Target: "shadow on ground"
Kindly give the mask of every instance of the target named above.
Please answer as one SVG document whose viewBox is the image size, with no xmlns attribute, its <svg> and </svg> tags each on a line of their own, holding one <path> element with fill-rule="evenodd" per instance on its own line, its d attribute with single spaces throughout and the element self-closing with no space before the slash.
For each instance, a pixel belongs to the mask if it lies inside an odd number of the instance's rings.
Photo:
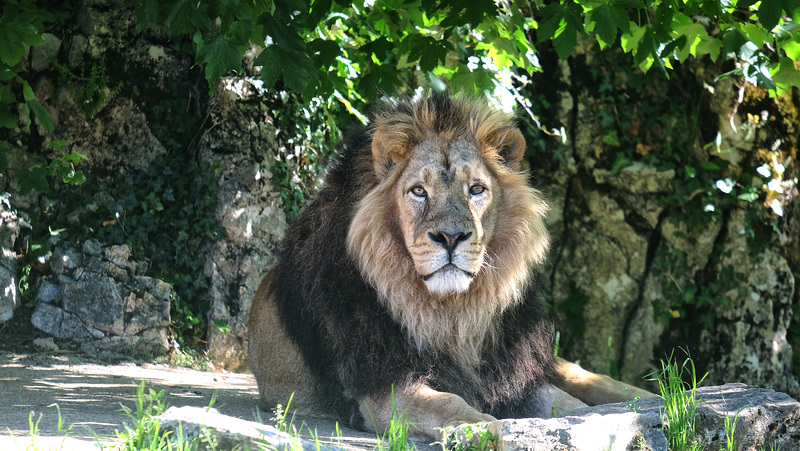
<svg viewBox="0 0 800 451">
<path fill-rule="evenodd" d="M 34 438 L 34 449 L 87 449 L 98 443 L 107 443 L 116 436 L 115 430 L 124 431 L 123 422 L 130 422 L 120 409 L 121 404 L 133 408 L 137 389 L 143 380 L 147 389 L 165 390 L 168 406 L 207 407 L 214 395 L 214 408 L 226 415 L 250 421 L 258 420 L 259 416 L 268 423 L 272 414 L 256 410 L 258 393 L 254 378 L 250 374 L 206 372 L 160 365 L 123 363 L 110 365 L 90 360 L 79 354 L 20 354 L 0 351 L 0 449 L 27 449 L 31 440 L 29 416 L 33 411 L 33 421 L 38 421 L 38 437 Z M 354 447 L 371 449 L 374 445 L 374 435 L 344 429 L 344 434 L 360 444 Z M 308 425 L 322 437 L 331 436 L 334 432 L 334 425 L 329 422 L 308 420 Z M 59 407 L 64 428 L 74 425 L 66 440 L 58 434 L 59 417 L 56 403 Z"/>
</svg>

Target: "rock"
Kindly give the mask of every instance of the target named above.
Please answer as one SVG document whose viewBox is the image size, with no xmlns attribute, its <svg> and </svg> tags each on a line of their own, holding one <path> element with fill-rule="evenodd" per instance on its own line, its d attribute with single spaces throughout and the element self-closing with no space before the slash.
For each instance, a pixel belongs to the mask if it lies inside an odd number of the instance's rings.
<svg viewBox="0 0 800 451">
<path fill-rule="evenodd" d="M 209 247 L 203 272 L 211 280 L 207 296 L 210 304 L 208 341 L 210 354 L 214 357 L 218 365 L 228 370 L 241 371 L 248 367 L 246 354 L 247 322 L 253 297 L 263 276 L 273 264 L 275 250 L 286 228 L 285 214 L 269 178 L 262 173 L 272 167 L 277 146 L 275 127 L 262 119 L 269 113 L 261 102 L 250 103 L 245 99 L 232 95 L 232 91 L 222 91 L 230 101 L 228 112 L 212 112 L 213 118 L 220 114 L 219 125 L 204 136 L 200 143 L 200 158 L 219 168 L 220 174 L 216 220 L 225 228 L 225 238 Z M 238 89 L 239 96 L 254 92 L 249 89 Z M 226 332 L 214 326 L 215 322 L 227 325 Z"/>
<path fill-rule="evenodd" d="M 87 275 L 79 281 L 64 285 L 62 300 L 64 310 L 77 316 L 86 324 L 95 329 L 108 333 L 119 335 L 124 332 L 123 319 L 123 299 L 115 281 L 110 277 L 95 275 Z"/>
<path fill-rule="evenodd" d="M 165 154 L 166 150 L 153 134 L 148 126 L 146 117 L 132 100 L 123 98 L 113 98 L 93 117 L 88 117 L 77 103 L 82 99 L 73 99 L 70 91 L 60 90 L 58 99 L 62 111 L 61 118 L 56 131 L 70 141 L 72 152 L 83 155 L 97 167 L 114 168 L 116 172 L 128 169 L 146 169 L 157 156 Z"/>
<path fill-rule="evenodd" d="M 603 169 L 594 169 L 593 174 L 596 182 L 601 184 L 607 183 L 619 190 L 638 195 L 646 194 L 665 193 L 669 193 L 673 191 L 671 183 L 675 176 L 674 170 L 663 171 L 659 171 L 655 168 L 638 162 L 635 162 L 613 175 L 610 171 Z"/>
<path fill-rule="evenodd" d="M 84 242 L 82 246 L 82 253 L 89 256 L 98 257 L 103 253 L 103 249 L 102 245 L 98 240 L 94 239 L 89 239 Z"/>
<path fill-rule="evenodd" d="M 16 273 L 11 271 L 0 265 L 0 324 L 6 322 L 13 318 L 14 311 L 19 301 L 17 283 Z"/>
<path fill-rule="evenodd" d="M 630 403 L 609 404 L 581 409 L 567 417 L 548 419 L 501 420 L 489 426 L 500 438 L 501 450 L 607 450 L 650 449 L 656 451 L 667 451 L 667 440 L 662 428 L 661 412 L 664 406 L 659 396 Z M 761 449 L 777 449 L 792 451 L 800 449 L 800 403 L 784 393 L 740 384 L 729 384 L 722 386 L 698 387 L 696 394 L 700 400 L 695 419 L 696 441 L 705 449 L 725 449 L 725 418 L 735 422 L 736 449 L 756 450 Z"/>
<path fill-rule="evenodd" d="M 667 450 L 667 440 L 661 429 L 662 423 L 660 416 L 656 413 L 639 414 L 631 412 L 603 415 L 593 413 L 582 416 L 573 416 L 549 419 L 535 419 L 501 420 L 490 428 L 499 438 L 499 449 L 506 451 L 516 450 L 537 451 L 602 450 L 625 450 L 636 449 Z"/>
<path fill-rule="evenodd" d="M 34 71 L 39 72 L 47 69 L 56 58 L 62 43 L 60 39 L 51 33 L 43 33 L 42 37 L 44 41 L 40 44 L 35 46 L 31 49 L 31 67 Z"/>
<path fill-rule="evenodd" d="M 13 317 L 14 311 L 19 302 L 18 284 L 19 280 L 16 268 L 16 255 L 13 249 L 14 243 L 19 233 L 19 221 L 15 212 L 8 211 L 7 206 L 6 199 L 0 199 L 0 324 L 9 320 Z"/>
<path fill-rule="evenodd" d="M 619 361 L 622 344 L 624 340 L 626 320 L 637 304 L 639 296 L 639 284 L 645 273 L 648 241 L 626 222 L 625 212 L 615 200 L 597 191 L 586 190 L 582 199 L 573 199 L 568 207 L 569 217 L 573 218 L 562 238 L 565 244 L 554 270 L 552 290 L 560 324 L 588 324 L 580 330 L 563 331 L 562 336 L 568 359 L 580 355 L 581 365 L 592 371 L 606 373 L 608 359 Z"/>
<path fill-rule="evenodd" d="M 37 300 L 40 302 L 46 302 L 44 303 L 52 302 L 60 297 L 62 293 L 62 287 L 58 284 L 50 282 L 49 280 L 41 279 L 37 291 Z"/>
<path fill-rule="evenodd" d="M 158 279 L 144 276 L 135 276 L 125 288 L 130 290 L 124 298 L 125 324 L 125 334 L 136 335 L 148 329 L 168 326 L 170 322 L 170 302 L 173 295 L 172 286 Z"/>
<path fill-rule="evenodd" d="M 60 349 L 51 336 L 46 338 L 38 338 L 33 341 L 34 346 L 49 351 L 57 352 Z"/>
<path fill-rule="evenodd" d="M 170 307 L 174 292 L 171 286 L 163 281 L 138 274 L 139 264 L 130 259 L 130 248 L 126 246 L 113 246 L 103 247 L 99 242 L 88 240 L 79 250 L 71 245 L 57 245 L 53 252 L 51 270 L 55 277 L 41 280 L 37 297 L 41 301 L 34 310 L 32 322 L 35 327 L 58 338 L 76 342 L 85 352 L 111 358 L 133 353 L 159 354 L 169 349 L 168 328 L 171 322 Z M 60 300 L 59 305 L 54 305 L 56 300 Z"/>
<path fill-rule="evenodd" d="M 69 67 L 74 70 L 79 68 L 83 62 L 84 55 L 88 46 L 88 39 L 84 36 L 76 33 L 72 38 L 69 51 L 68 60 Z"/>
<path fill-rule="evenodd" d="M 318 448 L 316 443 L 308 440 L 292 437 L 286 433 L 278 431 L 275 427 L 224 415 L 212 408 L 187 407 L 171 407 L 160 416 L 162 431 L 172 431 L 175 436 L 182 432 L 184 440 L 191 440 L 202 435 L 207 428 L 216 439 L 214 447 L 201 445 L 200 450 L 211 449 L 285 449 L 309 451 L 343 449 L 336 446 L 322 445 Z"/>
<path fill-rule="evenodd" d="M 715 330 L 702 330 L 696 353 L 708 359 L 709 383 L 736 380 L 762 386 L 767 385 L 771 388 L 793 394 L 800 393 L 800 384 L 793 371 L 792 347 L 787 341 L 787 330 L 793 318 L 792 308 L 795 288 L 795 280 L 787 262 L 776 250 L 768 247 L 752 257 L 743 232 L 746 219 L 743 211 L 738 211 L 731 215 L 727 229 L 728 237 L 718 271 L 722 272 L 731 267 L 735 278 L 731 287 L 719 296 L 729 300 L 729 306 L 722 302 L 712 308 L 715 321 Z"/>
<path fill-rule="evenodd" d="M 96 339 L 102 338 L 104 334 L 96 329 L 90 328 L 85 325 L 79 316 L 75 315 L 49 303 L 39 303 L 35 308 L 31 318 L 32 325 L 38 329 L 48 334 L 60 339 L 67 339 L 77 341 Z"/>
</svg>

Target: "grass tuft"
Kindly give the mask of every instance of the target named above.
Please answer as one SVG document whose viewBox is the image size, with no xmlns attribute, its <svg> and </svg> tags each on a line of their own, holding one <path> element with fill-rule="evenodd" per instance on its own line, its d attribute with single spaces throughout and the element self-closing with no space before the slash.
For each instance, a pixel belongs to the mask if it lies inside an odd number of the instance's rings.
<svg viewBox="0 0 800 451">
<path fill-rule="evenodd" d="M 666 361 L 661 361 L 662 370 L 656 374 L 664 406 L 662 416 L 665 424 L 668 443 L 668 448 L 672 451 L 690 451 L 701 450 L 702 446 L 696 442 L 695 419 L 696 411 L 701 399 L 697 399 L 696 392 L 697 386 L 707 377 L 707 373 L 698 380 L 694 363 L 689 356 L 680 366 L 670 355 Z M 689 378 L 684 383 L 684 377 Z"/>
</svg>

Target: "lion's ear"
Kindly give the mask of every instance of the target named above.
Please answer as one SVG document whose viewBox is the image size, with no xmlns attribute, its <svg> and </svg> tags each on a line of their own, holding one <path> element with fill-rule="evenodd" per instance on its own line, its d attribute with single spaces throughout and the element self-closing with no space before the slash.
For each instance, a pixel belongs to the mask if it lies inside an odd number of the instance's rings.
<svg viewBox="0 0 800 451">
<path fill-rule="evenodd" d="M 408 150 L 412 144 L 413 138 L 410 132 L 399 126 L 385 126 L 379 125 L 373 132 L 371 145 L 373 164 L 376 175 L 383 177 L 397 164 L 401 162 L 408 157 Z"/>
<path fill-rule="evenodd" d="M 504 137 L 498 149 L 498 154 L 503 164 L 507 167 L 515 171 L 519 170 L 521 161 L 525 152 L 526 144 L 523 136 L 518 129 L 511 129 Z"/>
<path fill-rule="evenodd" d="M 376 174 L 380 177 L 386 175 L 393 165 L 390 155 L 390 147 L 386 141 L 387 135 L 386 131 L 378 127 L 373 134 L 371 147 L 372 151 L 373 165 Z"/>
</svg>

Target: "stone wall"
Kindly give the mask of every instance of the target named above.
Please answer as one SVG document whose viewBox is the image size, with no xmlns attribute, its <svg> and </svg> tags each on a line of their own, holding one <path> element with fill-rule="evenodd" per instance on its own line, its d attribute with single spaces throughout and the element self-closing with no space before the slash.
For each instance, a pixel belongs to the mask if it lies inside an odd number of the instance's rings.
<svg viewBox="0 0 800 451">
<path fill-rule="evenodd" d="M 688 352 L 711 383 L 744 382 L 800 395 L 800 386 L 793 372 L 792 348 L 786 334 L 793 321 L 792 310 L 800 301 L 795 285 L 798 261 L 787 261 L 784 244 L 797 241 L 791 234 L 754 236 L 752 231 L 765 222 L 764 206 L 735 200 L 716 206 L 723 212 L 704 212 L 701 204 L 696 216 L 706 215 L 701 227 L 686 225 L 685 213 L 675 201 L 676 183 L 684 183 L 677 173 L 685 168 L 664 169 L 637 162 L 613 172 L 608 169 L 613 156 L 627 151 L 604 142 L 608 129 L 600 118 L 619 115 L 618 109 L 636 110 L 645 101 L 653 111 L 678 100 L 647 86 L 631 89 L 624 73 L 605 76 L 616 69 L 599 65 L 589 50 L 571 61 L 552 64 L 538 80 L 548 91 L 554 128 L 563 127 L 569 139 L 558 162 L 530 160 L 534 179 L 551 204 L 549 226 L 555 239 L 544 279 L 560 322 L 562 356 L 579 361 L 588 370 L 615 375 L 628 382 L 655 390 L 646 380 L 673 351 Z M 699 166 L 713 157 L 729 159 L 731 172 L 751 171 L 756 150 L 782 143 L 789 155 L 796 148 L 796 110 L 779 102 L 791 102 L 791 97 L 773 101 L 755 92 L 747 95 L 755 105 L 737 104 L 738 86 L 729 78 L 705 90 L 701 111 L 702 129 L 682 163 Z M 765 108 L 777 117 L 755 133 L 750 109 Z M 626 94 L 602 95 L 589 73 L 600 74 Z M 718 132 L 731 150 L 718 154 L 703 139 Z M 684 83 L 711 86 L 698 69 L 696 78 L 686 76 Z M 645 142 L 649 147 L 635 152 L 661 151 L 660 142 Z M 622 133 L 645 133 L 632 125 Z M 792 222 L 773 215 L 773 220 L 786 226 Z M 698 198 L 686 197 L 682 203 L 696 202 Z M 767 183 L 757 175 L 752 183 Z M 676 130 L 680 134 L 689 134 L 691 130 Z"/>
<path fill-rule="evenodd" d="M 31 319 L 33 326 L 56 338 L 80 343 L 82 350 L 90 354 L 113 358 L 123 355 L 136 356 L 150 356 L 163 354 L 172 346 L 169 339 L 170 305 L 174 293 L 170 285 L 160 280 L 145 276 L 146 266 L 130 260 L 130 248 L 126 246 L 104 246 L 96 240 L 87 240 L 80 248 L 67 244 L 57 245 L 50 259 L 51 265 L 50 275 L 39 280 L 36 305 Z"/>
</svg>

